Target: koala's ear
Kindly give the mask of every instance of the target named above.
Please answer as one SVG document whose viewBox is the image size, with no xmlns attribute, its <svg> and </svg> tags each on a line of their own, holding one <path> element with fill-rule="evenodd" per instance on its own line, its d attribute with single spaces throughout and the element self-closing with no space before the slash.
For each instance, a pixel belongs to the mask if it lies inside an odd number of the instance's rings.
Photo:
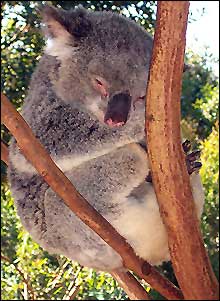
<svg viewBox="0 0 220 301">
<path fill-rule="evenodd" d="M 82 7 L 79 7 L 73 10 L 68 11 L 58 8 L 51 6 L 46 5 L 46 6 L 41 7 L 40 11 L 41 17 L 42 15 L 43 30 L 48 40 L 46 51 L 49 54 L 60 58 L 65 57 L 70 57 L 73 53 L 73 47 L 78 45 L 80 38 L 86 37 L 89 33 L 92 27 L 89 18 L 87 10 Z"/>
<path fill-rule="evenodd" d="M 57 38 L 62 37 L 62 40 L 64 37 L 68 38 L 71 34 L 73 38 L 79 38 L 84 37 L 88 35 L 91 29 L 91 23 L 88 17 L 88 11 L 81 6 L 73 10 L 67 11 L 60 8 L 56 8 L 52 6 L 44 5 L 40 10 L 42 18 L 42 22 L 44 25 L 44 30 L 46 35 L 50 38 Z"/>
</svg>

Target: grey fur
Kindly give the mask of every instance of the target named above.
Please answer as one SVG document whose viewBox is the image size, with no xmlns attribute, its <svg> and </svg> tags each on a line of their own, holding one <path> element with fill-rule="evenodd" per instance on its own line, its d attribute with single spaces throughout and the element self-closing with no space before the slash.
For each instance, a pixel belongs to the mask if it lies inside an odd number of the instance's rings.
<svg viewBox="0 0 220 301">
<path fill-rule="evenodd" d="M 153 264 L 159 264 L 165 260 L 169 260 L 169 255 L 166 232 L 160 217 L 159 211 L 152 185 L 144 181 L 149 169 L 146 151 L 139 144 L 144 138 L 144 101 L 135 102 L 139 96 L 143 96 L 145 92 L 152 49 L 152 38 L 138 25 L 116 14 L 104 12 L 90 12 L 81 8 L 70 12 L 46 8 L 43 12 L 43 19 L 46 25 L 46 33 L 52 40 L 53 45 L 42 57 L 32 78 L 28 94 L 23 107 L 22 115 L 55 161 L 62 169 L 80 193 L 127 239 L 137 254 Z M 122 267 L 121 257 L 116 253 L 92 231 L 82 223 L 48 186 L 24 158 L 17 147 L 13 138 L 10 147 L 10 160 L 8 174 L 18 213 L 24 226 L 38 243 L 50 252 L 62 254 L 87 266 L 103 270 L 109 270 Z M 92 87 L 91 80 L 96 76 L 102 76 L 109 84 L 109 99 L 118 93 L 128 91 L 132 98 L 132 104 L 127 123 L 121 127 L 110 127 L 100 120 L 99 112 L 106 112 L 108 99 L 102 99 L 97 91 Z M 198 175 L 192 175 L 192 185 L 199 217 L 204 200 L 201 184 Z"/>
</svg>

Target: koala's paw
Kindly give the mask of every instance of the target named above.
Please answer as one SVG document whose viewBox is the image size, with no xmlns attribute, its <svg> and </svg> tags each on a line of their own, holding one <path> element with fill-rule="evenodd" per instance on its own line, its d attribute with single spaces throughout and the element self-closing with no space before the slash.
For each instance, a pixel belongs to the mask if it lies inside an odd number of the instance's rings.
<svg viewBox="0 0 220 301">
<path fill-rule="evenodd" d="M 186 156 L 186 162 L 189 175 L 190 175 L 194 172 L 198 172 L 202 165 L 202 163 L 197 161 L 200 159 L 200 154 L 201 152 L 197 150 L 190 153 L 189 152 L 191 149 L 191 144 L 189 140 L 187 140 L 182 143 L 182 145 L 183 149 Z M 149 171 L 149 172 L 145 179 L 146 182 L 152 183 L 152 178 L 151 171 Z"/>
<path fill-rule="evenodd" d="M 191 144 L 189 140 L 185 140 L 182 145 L 184 153 L 185 153 L 186 157 L 186 162 L 189 175 L 190 175 L 194 172 L 198 172 L 202 165 L 200 161 L 199 163 L 198 161 L 200 158 L 200 151 L 194 151 L 190 153 L 189 152 L 191 148 Z"/>
</svg>

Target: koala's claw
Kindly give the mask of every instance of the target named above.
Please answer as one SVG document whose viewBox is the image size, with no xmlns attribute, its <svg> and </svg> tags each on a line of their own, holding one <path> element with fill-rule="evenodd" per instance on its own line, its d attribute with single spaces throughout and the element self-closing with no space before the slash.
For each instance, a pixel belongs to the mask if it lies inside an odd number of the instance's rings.
<svg viewBox="0 0 220 301">
<path fill-rule="evenodd" d="M 185 140 L 182 144 L 183 149 L 185 154 L 186 154 L 190 151 L 191 147 L 191 142 L 189 140 Z"/>
<path fill-rule="evenodd" d="M 198 150 L 188 154 L 191 148 L 191 144 L 189 140 L 186 140 L 186 141 L 182 143 L 183 150 L 186 156 L 186 162 L 189 175 L 190 175 L 194 172 L 196 172 L 200 169 L 202 165 L 201 162 L 197 162 L 196 160 L 199 160 L 201 152 Z"/>
<path fill-rule="evenodd" d="M 202 153 L 198 150 L 196 151 L 195 151 L 187 155 L 187 160 L 189 160 L 191 162 L 195 161 L 200 159 L 200 154 Z"/>
<path fill-rule="evenodd" d="M 145 179 L 146 182 L 152 183 L 152 178 L 151 171 L 149 171 L 149 172 Z"/>
<path fill-rule="evenodd" d="M 201 167 L 202 167 L 202 163 L 195 160 L 199 160 L 201 152 L 199 150 L 192 152 L 188 154 L 191 148 L 191 144 L 189 140 L 187 140 L 182 143 L 183 150 L 186 155 L 186 159 L 187 169 L 190 176 L 193 172 L 198 172 Z M 149 171 L 149 172 L 145 179 L 146 182 L 152 183 L 152 178 L 151 171 Z"/>
<path fill-rule="evenodd" d="M 200 155 L 200 151 L 196 151 L 194 152 L 193 152 L 188 155 L 186 155 L 186 162 L 189 175 L 190 175 L 194 172 L 198 172 L 202 165 L 201 162 L 195 161 L 199 159 Z"/>
</svg>

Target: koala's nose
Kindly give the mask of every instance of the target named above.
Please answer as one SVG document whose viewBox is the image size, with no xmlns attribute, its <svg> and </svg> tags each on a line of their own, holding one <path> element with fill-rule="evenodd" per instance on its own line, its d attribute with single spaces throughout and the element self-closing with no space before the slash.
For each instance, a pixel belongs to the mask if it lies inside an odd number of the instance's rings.
<svg viewBox="0 0 220 301">
<path fill-rule="evenodd" d="M 125 92 L 124 93 L 120 93 L 113 95 L 110 99 L 108 103 L 107 110 L 104 118 L 104 122 L 110 126 L 120 126 L 124 125 L 127 121 L 131 105 L 131 97 L 129 93 Z"/>
</svg>

